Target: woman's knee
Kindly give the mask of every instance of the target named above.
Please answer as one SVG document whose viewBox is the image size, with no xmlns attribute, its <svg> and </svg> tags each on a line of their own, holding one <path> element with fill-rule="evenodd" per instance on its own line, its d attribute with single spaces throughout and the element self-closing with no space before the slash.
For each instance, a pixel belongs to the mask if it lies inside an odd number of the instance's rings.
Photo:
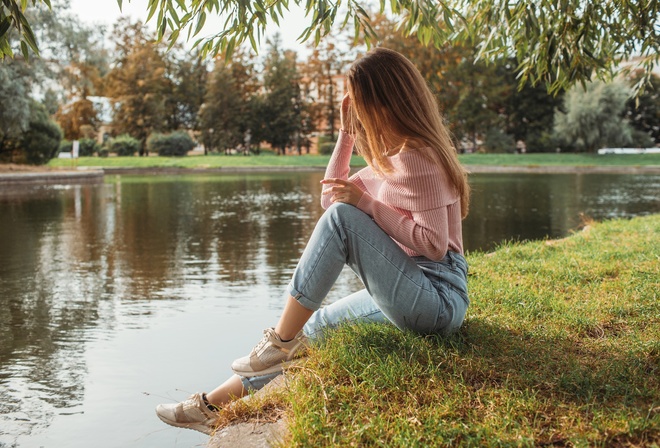
<svg viewBox="0 0 660 448">
<path fill-rule="evenodd" d="M 350 213 L 351 209 L 357 209 L 352 205 L 340 202 L 335 202 L 326 209 L 326 214 L 333 215 L 342 215 L 346 213 Z"/>
<path fill-rule="evenodd" d="M 362 219 L 366 218 L 370 219 L 367 214 L 356 207 L 345 203 L 337 202 L 328 207 L 323 216 L 333 221 L 338 224 L 345 222 L 353 222 L 357 219 Z"/>
</svg>

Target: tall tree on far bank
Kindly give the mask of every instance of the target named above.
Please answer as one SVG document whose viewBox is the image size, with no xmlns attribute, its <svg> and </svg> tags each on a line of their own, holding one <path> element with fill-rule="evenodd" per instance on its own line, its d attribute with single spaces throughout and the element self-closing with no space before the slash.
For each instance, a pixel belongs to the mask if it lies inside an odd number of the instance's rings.
<svg viewBox="0 0 660 448">
<path fill-rule="evenodd" d="M 189 52 L 180 48 L 169 50 L 166 58 L 168 79 L 172 82 L 173 87 L 171 92 L 167 95 L 166 106 L 167 111 L 166 126 L 168 130 L 185 130 L 200 131 L 200 120 L 198 114 L 206 93 L 208 73 L 207 61 L 199 55 L 197 51 Z"/>
<path fill-rule="evenodd" d="M 334 140 L 335 134 L 339 127 L 339 99 L 343 95 L 344 89 L 343 82 L 338 79 L 342 76 L 347 63 L 342 53 L 333 42 L 323 41 L 317 46 L 312 48 L 312 53 L 301 66 L 301 74 L 308 89 L 314 89 L 313 95 L 316 99 L 313 115 L 318 122 L 320 131 Z"/>
<path fill-rule="evenodd" d="M 274 40 L 270 41 L 269 49 L 264 62 L 264 91 L 258 116 L 262 124 L 259 134 L 276 150 L 278 154 L 285 155 L 287 146 L 293 145 L 298 146 L 300 136 L 299 132 L 302 124 L 301 116 L 300 97 L 301 93 L 295 53 L 291 51 L 281 51 L 279 39 L 277 35 Z"/>
<path fill-rule="evenodd" d="M 517 74 L 515 70 L 515 61 L 507 60 L 499 64 L 507 85 L 513 87 L 505 102 L 505 130 L 517 141 L 524 141 L 527 152 L 546 152 L 555 150 L 554 143 L 552 136 L 554 125 L 555 110 L 561 106 L 564 92 L 560 92 L 555 95 L 549 94 L 546 88 L 540 85 L 534 86 L 527 84 L 519 88 L 515 88 L 517 84 Z"/>
<path fill-rule="evenodd" d="M 565 93 L 563 110 L 558 110 L 555 119 L 555 133 L 557 138 L 562 144 L 562 149 L 591 152 L 603 147 L 619 147 L 628 145 L 631 141 L 632 129 L 624 118 L 626 101 L 630 92 L 628 87 L 621 81 L 606 83 L 598 80 L 587 84 L 585 89 L 578 84 Z"/>
<path fill-rule="evenodd" d="M 28 129 L 30 117 L 30 110 L 31 100 L 29 96 L 31 85 L 29 73 L 29 69 L 24 61 L 17 60 L 15 61 L 4 61 L 0 63 L 0 104 L 3 104 L 0 108 L 0 158 L 4 152 L 8 154 L 11 149 L 8 142 L 18 139 Z"/>
<path fill-rule="evenodd" d="M 626 103 L 626 117 L 629 121 L 631 126 L 639 133 L 647 135 L 652 142 L 657 145 L 660 144 L 660 77 L 654 75 L 651 79 L 650 83 L 651 87 L 638 97 L 629 99 Z M 643 74 L 634 74 L 631 80 L 632 83 L 638 83 Z"/>
<path fill-rule="evenodd" d="M 206 151 L 224 151 L 227 155 L 230 150 L 243 146 L 245 152 L 249 154 L 250 146 L 254 143 L 259 144 L 259 137 L 256 132 L 258 126 L 255 114 L 256 94 L 260 86 L 252 59 L 246 51 L 239 48 L 229 62 L 222 55 L 215 59 L 213 71 L 209 74 L 204 100 L 199 112 L 200 121 L 201 137 Z"/>
<path fill-rule="evenodd" d="M 167 98 L 173 87 L 173 83 L 166 76 L 167 66 L 164 54 L 164 47 L 158 45 L 142 23 L 132 23 L 126 18 L 122 18 L 114 25 L 115 49 L 116 59 L 113 67 L 105 79 L 104 92 L 112 101 L 114 110 L 113 125 L 116 134 L 129 134 L 141 142 L 140 155 L 146 155 L 146 141 L 149 135 L 154 132 L 167 130 Z"/>
<path fill-rule="evenodd" d="M 201 139 L 206 151 L 221 151 L 226 154 L 241 143 L 243 137 L 240 131 L 241 122 L 246 118 L 238 113 L 241 101 L 240 95 L 236 86 L 236 81 L 233 77 L 231 67 L 221 59 L 216 59 L 214 68 L 209 77 L 204 101 L 199 113 L 201 126 Z"/>
</svg>

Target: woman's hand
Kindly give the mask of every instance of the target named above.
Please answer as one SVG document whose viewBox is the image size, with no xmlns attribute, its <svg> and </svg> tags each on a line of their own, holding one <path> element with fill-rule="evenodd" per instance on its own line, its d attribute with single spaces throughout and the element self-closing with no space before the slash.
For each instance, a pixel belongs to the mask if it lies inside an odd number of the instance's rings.
<svg viewBox="0 0 660 448">
<path fill-rule="evenodd" d="M 348 133 L 353 133 L 353 128 L 351 120 L 352 115 L 350 110 L 351 108 L 351 99 L 348 93 L 346 93 L 343 98 L 341 103 L 340 112 L 341 129 Z"/>
<path fill-rule="evenodd" d="M 328 178 L 321 181 L 323 185 L 334 184 L 332 186 L 323 190 L 321 194 L 325 195 L 332 194 L 331 200 L 333 203 L 340 202 L 350 204 L 356 207 L 364 192 L 353 183 L 347 180 L 336 178 Z"/>
</svg>

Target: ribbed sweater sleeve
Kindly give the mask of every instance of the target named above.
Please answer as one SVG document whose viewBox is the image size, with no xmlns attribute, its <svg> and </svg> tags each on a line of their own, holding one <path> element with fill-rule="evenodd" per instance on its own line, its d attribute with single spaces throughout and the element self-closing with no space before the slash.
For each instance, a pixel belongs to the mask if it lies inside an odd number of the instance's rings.
<svg viewBox="0 0 660 448">
<path fill-rule="evenodd" d="M 338 139 L 327 167 L 324 178 L 333 178 L 348 179 L 348 175 L 350 171 L 350 162 L 354 144 L 354 138 L 349 134 L 340 130 Z M 327 209 L 332 204 L 330 195 L 321 195 L 321 204 L 323 209 Z M 365 187 L 359 179 L 358 173 L 349 179 L 356 184 L 362 191 L 366 191 Z M 323 190 L 331 187 L 333 185 L 324 185 Z"/>
</svg>

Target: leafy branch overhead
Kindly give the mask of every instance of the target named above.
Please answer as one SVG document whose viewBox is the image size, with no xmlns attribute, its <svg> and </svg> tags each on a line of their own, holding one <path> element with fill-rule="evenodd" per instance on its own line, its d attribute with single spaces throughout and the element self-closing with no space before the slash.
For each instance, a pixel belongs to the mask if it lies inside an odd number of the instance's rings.
<svg viewBox="0 0 660 448">
<path fill-rule="evenodd" d="M 640 86 L 647 83 L 659 61 L 660 45 L 660 0 L 604 0 L 596 2 L 584 0 L 445 0 L 381 0 L 377 11 L 396 17 L 401 34 L 416 35 L 422 44 L 440 47 L 447 42 L 469 42 L 478 46 L 480 59 L 492 60 L 504 57 L 516 57 L 521 83 L 544 84 L 553 92 L 594 77 L 608 78 L 621 69 L 623 62 L 634 60 L 635 64 L 626 68 L 639 68 L 647 75 L 640 78 Z M 148 4 L 148 21 L 155 20 L 159 38 L 168 40 L 171 46 L 181 38 L 196 39 L 195 44 L 206 55 L 231 54 L 236 47 L 247 41 L 256 50 L 269 25 L 285 26 L 289 7 L 295 4 L 306 11 L 307 27 L 300 37 L 301 41 L 313 40 L 317 44 L 337 27 L 353 27 L 356 40 L 362 39 L 369 45 L 378 44 L 379 38 L 374 31 L 366 1 L 346 0 L 150 0 Z M 47 0 L 3 0 L 0 15 L 0 57 L 12 54 L 8 32 L 13 28 L 20 32 L 21 49 L 26 57 L 28 47 L 38 51 L 29 25 L 22 13 L 31 4 L 43 3 L 51 6 Z M 199 37 L 209 15 L 218 16 L 224 20 L 221 32 L 209 37 Z M 124 0 L 117 0 L 120 9 Z"/>
<path fill-rule="evenodd" d="M 20 49 L 24 58 L 28 59 L 30 48 L 35 54 L 39 55 L 38 47 L 36 38 L 24 13 L 31 2 L 32 8 L 41 2 L 51 9 L 51 4 L 50 0 L 20 0 L 20 2 L 15 0 L 3 0 L 0 4 L 0 60 L 7 56 L 13 56 L 13 51 L 10 44 L 9 36 L 10 30 L 15 30 L 20 36 Z"/>
</svg>

